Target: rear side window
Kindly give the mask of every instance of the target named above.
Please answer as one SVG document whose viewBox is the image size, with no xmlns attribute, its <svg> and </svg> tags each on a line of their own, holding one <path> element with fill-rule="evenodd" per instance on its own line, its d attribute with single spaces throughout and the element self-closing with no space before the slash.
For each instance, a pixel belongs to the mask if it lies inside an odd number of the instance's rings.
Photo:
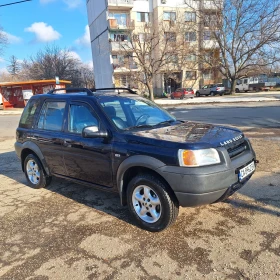
<svg viewBox="0 0 280 280">
<path fill-rule="evenodd" d="M 42 109 L 41 110 L 38 123 L 38 128 L 40 129 L 56 131 L 61 131 L 62 129 L 63 117 L 65 109 L 66 103 L 67 102 L 62 102 L 60 101 L 56 102 L 52 102 L 46 101 L 48 102 L 45 102 Z"/>
<path fill-rule="evenodd" d="M 40 103 L 38 99 L 30 99 L 25 108 L 23 112 L 19 123 L 19 127 L 24 128 L 32 128 L 33 120 L 34 122 L 34 117 L 36 110 L 38 107 Z"/>
</svg>

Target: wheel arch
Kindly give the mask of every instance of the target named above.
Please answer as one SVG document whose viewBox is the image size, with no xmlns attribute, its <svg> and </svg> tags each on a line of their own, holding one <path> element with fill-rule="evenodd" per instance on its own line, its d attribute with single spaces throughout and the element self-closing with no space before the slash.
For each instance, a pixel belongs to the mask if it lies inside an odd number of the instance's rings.
<svg viewBox="0 0 280 280">
<path fill-rule="evenodd" d="M 22 150 L 20 156 L 21 161 L 22 171 L 24 171 L 24 163 L 25 159 L 29 154 L 33 154 L 38 157 L 47 175 L 50 176 L 51 174 L 45 159 L 40 149 L 37 145 L 32 142 L 28 141 L 29 142 L 25 142 L 22 146 Z"/>
<path fill-rule="evenodd" d="M 143 173 L 152 175 L 158 178 L 169 188 L 171 192 L 173 192 L 169 184 L 161 174 L 156 170 L 165 165 L 164 163 L 154 158 L 147 156 L 132 156 L 125 160 L 120 166 L 117 173 L 117 186 L 119 193 L 122 206 L 127 204 L 126 192 L 129 181 L 134 177 L 139 174 Z"/>
</svg>

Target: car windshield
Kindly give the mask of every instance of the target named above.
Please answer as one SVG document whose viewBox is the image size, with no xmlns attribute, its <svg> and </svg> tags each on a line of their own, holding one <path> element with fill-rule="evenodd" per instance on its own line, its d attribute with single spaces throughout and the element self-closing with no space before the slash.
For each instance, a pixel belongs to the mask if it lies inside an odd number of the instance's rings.
<svg viewBox="0 0 280 280">
<path fill-rule="evenodd" d="M 134 98 L 127 97 L 123 96 L 102 96 L 99 98 L 99 102 L 108 118 L 116 127 L 123 130 L 127 130 L 140 128 L 151 127 L 162 125 L 169 125 L 177 120 L 176 118 L 163 109 L 159 107 L 154 103 L 149 100 L 140 97 Z"/>
</svg>

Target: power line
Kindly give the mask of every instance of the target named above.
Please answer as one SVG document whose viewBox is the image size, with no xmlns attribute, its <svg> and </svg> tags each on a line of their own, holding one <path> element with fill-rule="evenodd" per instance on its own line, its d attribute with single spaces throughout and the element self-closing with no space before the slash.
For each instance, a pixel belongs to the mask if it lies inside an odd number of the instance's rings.
<svg viewBox="0 0 280 280">
<path fill-rule="evenodd" d="M 12 5 L 21 3 L 31 1 L 33 0 L 24 0 L 22 1 L 14 2 L 6 4 L 4 4 L 0 5 L 0 7 Z"/>
</svg>

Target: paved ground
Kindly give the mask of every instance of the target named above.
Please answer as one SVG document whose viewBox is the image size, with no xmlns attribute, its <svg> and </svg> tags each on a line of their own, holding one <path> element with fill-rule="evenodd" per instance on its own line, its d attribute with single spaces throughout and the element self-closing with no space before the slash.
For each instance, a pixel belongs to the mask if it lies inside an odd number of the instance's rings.
<svg viewBox="0 0 280 280">
<path fill-rule="evenodd" d="M 278 138 L 280 129 L 245 128 L 245 133 L 252 139 L 252 143 L 260 162 L 253 177 L 246 186 L 225 202 L 197 208 L 181 208 L 177 223 L 162 233 L 150 233 L 137 228 L 128 214 L 127 208 L 120 206 L 118 196 L 60 180 L 55 179 L 47 189 L 36 190 L 28 187 L 13 148 L 14 139 L 0 139 L 0 278 L 5 280 L 18 279 L 38 280 L 101 279 L 234 279 L 280 280 L 280 244 L 280 146 Z"/>
</svg>

